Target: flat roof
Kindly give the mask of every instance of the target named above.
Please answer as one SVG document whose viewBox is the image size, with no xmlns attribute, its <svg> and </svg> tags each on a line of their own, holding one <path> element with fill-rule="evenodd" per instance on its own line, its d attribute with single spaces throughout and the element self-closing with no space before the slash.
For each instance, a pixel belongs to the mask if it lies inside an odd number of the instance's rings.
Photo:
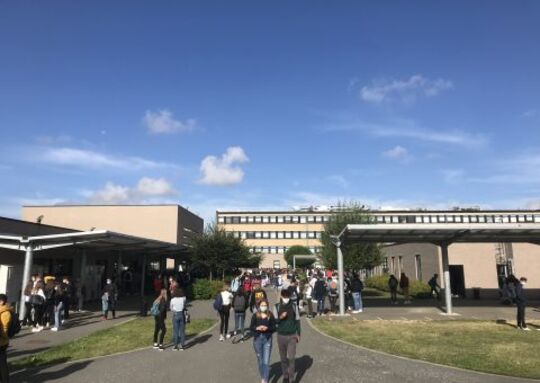
<svg viewBox="0 0 540 383">
<path fill-rule="evenodd" d="M 164 206 L 176 206 L 183 207 L 178 204 L 55 204 L 53 205 L 22 205 L 22 207 L 52 207 L 50 208 L 59 207 L 125 207 L 141 207 Z"/>
<path fill-rule="evenodd" d="M 437 244 L 444 243 L 487 243 L 520 242 L 540 244 L 540 224 L 530 223 L 504 223 L 482 224 L 451 224 L 348 224 L 338 237 L 345 243 L 394 243 L 398 244 L 409 243 L 433 243 Z"/>
<path fill-rule="evenodd" d="M 540 213 L 540 209 L 526 210 L 517 209 L 511 210 L 506 209 L 500 210 L 483 210 L 465 209 L 463 210 L 366 210 L 365 213 L 370 214 L 382 213 L 387 214 L 416 214 L 420 213 L 427 214 L 439 214 L 443 213 L 448 214 L 494 213 L 516 213 L 523 214 L 530 213 L 535 214 Z M 216 215 L 223 214 L 292 214 L 328 214 L 339 210 L 312 211 L 304 210 L 298 210 L 282 211 L 278 210 L 274 211 L 269 210 L 257 211 L 221 211 L 217 210 Z"/>
</svg>

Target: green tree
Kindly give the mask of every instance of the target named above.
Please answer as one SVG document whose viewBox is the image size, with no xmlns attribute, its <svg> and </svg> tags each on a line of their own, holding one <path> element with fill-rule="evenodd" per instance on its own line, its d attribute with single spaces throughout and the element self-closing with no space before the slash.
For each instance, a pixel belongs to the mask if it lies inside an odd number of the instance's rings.
<svg viewBox="0 0 540 383">
<path fill-rule="evenodd" d="M 287 250 L 284 255 L 286 261 L 288 265 L 293 265 L 293 259 L 294 255 L 313 255 L 309 248 L 299 245 L 294 245 Z M 296 259 L 296 267 L 303 267 L 308 266 L 314 263 L 315 259 Z"/>
<path fill-rule="evenodd" d="M 321 257 L 325 267 L 337 269 L 337 261 L 336 248 L 332 241 L 332 236 L 336 236 L 340 234 L 347 224 L 369 224 L 374 223 L 373 219 L 368 210 L 361 204 L 354 202 L 338 203 L 338 207 L 325 224 L 321 238 L 322 248 Z M 342 248 L 345 269 L 358 271 L 364 269 L 369 270 L 382 263 L 382 250 L 380 244 L 351 244 L 343 243 Z"/>
<path fill-rule="evenodd" d="M 207 226 L 203 233 L 193 238 L 190 243 L 189 258 L 192 268 L 203 272 L 208 275 L 210 280 L 220 273 L 224 279 L 225 273 L 241 267 L 251 267 L 258 266 L 261 260 L 261 256 L 256 254 L 252 254 L 241 238 L 237 238 L 231 232 L 227 232 L 216 225 L 212 223 Z"/>
</svg>

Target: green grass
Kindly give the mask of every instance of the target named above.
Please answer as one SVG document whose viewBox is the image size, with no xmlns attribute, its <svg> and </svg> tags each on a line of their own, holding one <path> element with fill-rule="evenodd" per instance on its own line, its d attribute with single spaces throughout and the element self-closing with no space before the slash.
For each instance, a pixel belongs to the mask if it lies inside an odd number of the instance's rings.
<svg viewBox="0 0 540 383">
<path fill-rule="evenodd" d="M 404 356 L 440 364 L 496 374 L 530 378 L 540 378 L 540 364 L 538 360 L 538 347 L 540 343 L 540 331 L 521 332 L 509 324 L 486 321 L 361 321 L 318 319 L 312 322 L 318 329 L 327 334 L 354 344 L 396 355 Z"/>
<path fill-rule="evenodd" d="M 138 318 L 110 328 L 98 331 L 90 335 L 76 339 L 67 343 L 52 347 L 50 349 L 22 358 L 16 360 L 11 363 L 11 368 L 15 370 L 24 368 L 55 364 L 124 352 L 153 345 L 154 318 L 152 317 L 145 318 Z M 194 319 L 186 328 L 186 336 L 191 336 L 196 335 L 205 330 L 209 329 L 216 321 L 212 319 Z M 169 321 L 167 324 L 167 332 L 166 336 L 171 336 L 172 332 L 172 328 Z"/>
</svg>

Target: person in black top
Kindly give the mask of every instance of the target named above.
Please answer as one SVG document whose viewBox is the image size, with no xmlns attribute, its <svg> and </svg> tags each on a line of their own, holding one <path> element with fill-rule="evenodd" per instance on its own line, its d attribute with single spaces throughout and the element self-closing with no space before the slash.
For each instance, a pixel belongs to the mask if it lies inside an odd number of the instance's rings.
<svg viewBox="0 0 540 383">
<path fill-rule="evenodd" d="M 262 300 L 259 305 L 256 312 L 252 315 L 250 329 L 254 337 L 253 343 L 255 352 L 257 357 L 259 372 L 263 383 L 268 383 L 269 377 L 269 365 L 272 348 L 272 336 L 276 328 L 276 321 L 274 316 L 269 309 L 267 300 Z"/>
<path fill-rule="evenodd" d="M 516 294 L 517 316 L 517 327 L 521 330 L 530 331 L 526 324 L 525 317 L 525 309 L 527 305 L 528 301 L 525 292 L 524 288 L 528 280 L 523 276 L 516 285 L 515 290 Z"/>
<path fill-rule="evenodd" d="M 391 303 L 393 304 L 397 304 L 397 288 L 399 283 L 396 277 L 392 274 L 389 278 L 388 283 L 390 294 Z"/>
<path fill-rule="evenodd" d="M 354 303 L 354 308 L 353 313 L 359 313 L 363 312 L 362 292 L 363 288 L 363 284 L 358 275 L 359 274 L 354 274 L 351 283 L 351 290 Z"/>
<path fill-rule="evenodd" d="M 324 302 L 327 290 L 327 287 L 323 277 L 321 273 L 318 277 L 317 281 L 315 282 L 314 287 L 312 294 L 314 298 L 317 302 L 317 313 L 320 317 L 324 312 Z"/>
<path fill-rule="evenodd" d="M 165 325 L 167 309 L 167 289 L 161 289 L 160 294 L 155 300 L 153 304 L 157 304 L 159 308 L 159 314 L 154 316 L 155 324 L 153 342 L 153 348 L 161 351 L 165 348 L 163 348 L 164 337 L 166 333 L 166 325 Z M 158 341 L 158 334 L 159 336 L 159 344 Z"/>
<path fill-rule="evenodd" d="M 234 336 L 241 334 L 241 337 L 239 341 L 244 342 L 245 325 L 245 321 L 246 311 L 248 306 L 248 302 L 245 296 L 242 285 L 235 292 L 232 304 L 234 310 L 235 328 L 234 332 Z M 233 342 L 236 342 L 236 338 Z"/>
</svg>

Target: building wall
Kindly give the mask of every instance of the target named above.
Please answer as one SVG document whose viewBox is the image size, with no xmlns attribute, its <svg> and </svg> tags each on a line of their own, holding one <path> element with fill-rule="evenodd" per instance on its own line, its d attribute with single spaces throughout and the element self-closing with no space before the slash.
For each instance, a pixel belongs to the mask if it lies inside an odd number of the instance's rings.
<svg viewBox="0 0 540 383">
<path fill-rule="evenodd" d="M 107 230 L 173 243 L 182 243 L 184 239 L 185 228 L 195 232 L 201 232 L 203 227 L 203 220 L 177 205 L 76 205 L 72 206 L 22 206 L 22 218 L 27 221 L 36 222 L 37 217 L 43 215 L 42 223 L 71 228 L 83 231 L 90 231 L 93 227 L 97 230 Z M 186 236 L 194 235 L 190 232 Z"/>
<path fill-rule="evenodd" d="M 540 289 L 540 246 L 532 244 L 522 243 L 515 243 L 512 245 L 513 249 L 513 255 L 514 273 L 517 278 L 526 277 L 528 280 L 527 288 Z"/>
<path fill-rule="evenodd" d="M 461 243 L 456 243 L 449 246 L 449 265 L 463 265 L 465 281 L 465 289 L 480 287 L 484 289 L 492 289 L 496 290 L 499 288 L 498 284 L 495 251 L 495 243 L 489 243 L 469 244 Z"/>
<path fill-rule="evenodd" d="M 403 244 L 385 247 L 383 256 L 387 258 L 389 272 L 398 276 L 403 270 L 410 279 L 419 279 L 426 283 L 435 273 L 440 274 L 440 253 L 438 247 L 432 244 L 420 243 Z M 420 256 L 421 267 L 417 271 L 416 262 L 416 255 Z M 399 259 L 400 255 L 402 258 L 403 269 L 398 268 Z M 392 269 L 392 256 L 395 260 L 396 267 Z"/>
</svg>

